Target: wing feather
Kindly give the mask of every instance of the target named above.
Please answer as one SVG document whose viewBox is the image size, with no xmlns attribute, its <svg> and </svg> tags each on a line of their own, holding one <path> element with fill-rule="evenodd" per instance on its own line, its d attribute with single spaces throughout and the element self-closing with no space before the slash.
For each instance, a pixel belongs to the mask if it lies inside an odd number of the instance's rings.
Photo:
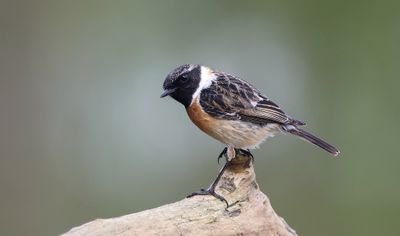
<svg viewBox="0 0 400 236">
<path fill-rule="evenodd" d="M 288 116 L 282 111 L 278 105 L 260 93 L 255 87 L 248 83 L 233 76 L 219 72 L 214 73 L 219 77 L 207 88 L 203 89 L 200 95 L 200 103 L 205 112 L 214 117 L 217 118 L 233 120 L 241 120 L 261 125 L 265 125 L 269 123 L 291 124 L 298 125 L 303 125 L 306 123 L 294 119 Z"/>
</svg>

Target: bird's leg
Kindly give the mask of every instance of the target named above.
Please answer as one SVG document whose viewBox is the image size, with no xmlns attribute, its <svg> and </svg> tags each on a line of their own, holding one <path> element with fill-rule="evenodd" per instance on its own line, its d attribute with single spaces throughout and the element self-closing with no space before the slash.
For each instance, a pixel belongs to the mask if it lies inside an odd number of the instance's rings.
<svg viewBox="0 0 400 236">
<path fill-rule="evenodd" d="M 219 155 L 217 161 L 219 165 L 219 161 L 225 154 L 225 158 L 226 156 L 228 162 L 234 158 L 235 158 L 236 154 L 236 150 L 233 146 L 229 145 L 228 146 L 223 149 L 223 150 Z M 248 152 L 244 150 L 242 149 L 239 150 L 243 150 L 245 152 L 246 152 L 245 155 L 249 155 L 247 153 L 250 153 L 251 156 L 251 154 L 248 150 Z"/>
<path fill-rule="evenodd" d="M 198 195 L 211 195 L 220 200 L 221 201 L 225 202 L 228 208 L 229 206 L 229 205 L 227 201 L 224 197 L 214 191 L 219 181 L 224 173 L 226 169 L 230 164 L 231 163 L 227 161 L 223 167 L 221 169 L 217 177 L 213 182 L 208 189 L 202 189 L 187 196 L 187 198 L 189 198 Z"/>
<path fill-rule="evenodd" d="M 198 195 L 211 195 L 220 200 L 226 203 L 227 207 L 229 207 L 229 205 L 227 201 L 224 197 L 214 191 L 226 169 L 230 164 L 230 161 L 235 157 L 236 153 L 236 152 L 233 146 L 229 145 L 225 147 L 218 157 L 218 163 L 220 158 L 224 155 L 226 156 L 226 162 L 219 172 L 218 175 L 211 185 L 210 185 L 208 189 L 202 189 L 187 196 L 189 198 Z"/>
<path fill-rule="evenodd" d="M 218 157 L 218 164 L 220 158 L 225 155 L 226 159 L 226 162 L 219 172 L 218 175 L 211 185 L 206 189 L 202 189 L 187 196 L 187 198 L 189 198 L 198 195 L 211 195 L 220 200 L 226 203 L 227 207 L 229 207 L 229 204 L 225 198 L 219 194 L 215 192 L 216 187 L 218 184 L 226 169 L 230 166 L 231 162 L 232 159 L 236 157 L 236 152 L 249 157 L 249 162 L 254 160 L 254 158 L 250 151 L 250 150 L 239 149 L 235 149 L 233 146 L 229 145 L 225 147 Z M 249 165 L 250 163 L 246 164 Z"/>
<path fill-rule="evenodd" d="M 236 151 L 234 147 L 235 146 L 229 145 L 227 147 L 226 158 L 227 156 L 227 162 L 229 162 L 233 159 L 234 159 L 236 155 Z"/>
<path fill-rule="evenodd" d="M 219 165 L 219 160 L 225 155 L 226 157 L 227 153 L 227 147 L 225 147 L 221 153 L 219 155 L 217 161 Z"/>
</svg>

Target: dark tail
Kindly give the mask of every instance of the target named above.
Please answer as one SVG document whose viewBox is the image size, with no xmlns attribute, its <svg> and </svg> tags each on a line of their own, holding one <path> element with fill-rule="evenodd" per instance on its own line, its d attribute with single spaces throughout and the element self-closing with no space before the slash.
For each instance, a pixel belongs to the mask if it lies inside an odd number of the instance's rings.
<svg viewBox="0 0 400 236">
<path fill-rule="evenodd" d="M 339 150 L 321 139 L 303 130 L 292 125 L 286 125 L 281 127 L 283 130 L 289 133 L 297 136 L 304 140 L 305 140 L 325 150 L 334 156 L 337 156 L 340 152 Z"/>
</svg>

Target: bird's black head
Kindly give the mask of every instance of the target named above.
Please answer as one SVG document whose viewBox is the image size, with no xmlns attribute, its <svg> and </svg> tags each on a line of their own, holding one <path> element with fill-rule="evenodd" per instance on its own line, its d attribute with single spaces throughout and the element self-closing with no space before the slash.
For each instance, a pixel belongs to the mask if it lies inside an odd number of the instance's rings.
<svg viewBox="0 0 400 236">
<path fill-rule="evenodd" d="M 192 97 L 199 85 L 201 78 L 201 66 L 192 64 L 186 64 L 178 67 L 168 74 L 163 84 L 164 91 L 161 95 L 161 97 L 170 96 L 177 101 L 181 103 L 186 107 L 190 105 L 192 101 Z"/>
</svg>

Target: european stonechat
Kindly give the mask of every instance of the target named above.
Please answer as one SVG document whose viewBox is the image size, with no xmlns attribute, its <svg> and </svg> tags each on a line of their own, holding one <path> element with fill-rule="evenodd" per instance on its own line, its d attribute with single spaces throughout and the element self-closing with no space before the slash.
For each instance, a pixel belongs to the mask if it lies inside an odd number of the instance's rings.
<svg viewBox="0 0 400 236">
<path fill-rule="evenodd" d="M 227 162 L 214 183 L 206 190 L 194 193 L 189 196 L 210 194 L 227 203 L 225 199 L 214 192 L 217 183 L 230 160 L 235 157 L 235 153 L 239 151 L 252 157 L 250 150 L 259 146 L 263 141 L 277 133 L 289 133 L 301 138 L 325 150 L 335 157 L 339 154 L 339 150 L 321 139 L 298 127 L 306 125 L 301 121 L 293 118 L 285 114 L 278 105 L 265 96 L 256 88 L 249 83 L 236 77 L 223 72 L 216 71 L 208 67 L 194 64 L 186 64 L 178 67 L 168 74 L 163 84 L 164 91 L 160 97 L 170 96 L 185 106 L 187 113 L 194 124 L 207 134 L 223 143 L 226 147 L 219 157 L 220 158 L 224 153 L 227 158 Z"/>
</svg>

